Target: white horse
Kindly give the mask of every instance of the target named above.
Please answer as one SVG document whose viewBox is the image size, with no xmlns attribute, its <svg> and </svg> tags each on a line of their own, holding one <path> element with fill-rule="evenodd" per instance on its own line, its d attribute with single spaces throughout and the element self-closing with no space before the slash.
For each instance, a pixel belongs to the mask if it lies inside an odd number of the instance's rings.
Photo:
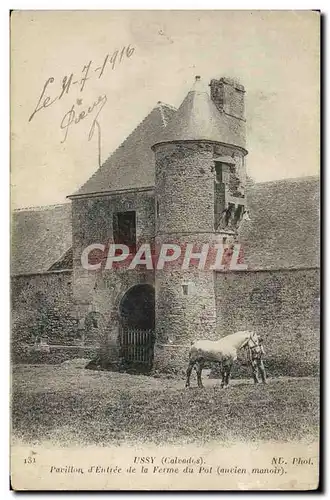
<svg viewBox="0 0 330 500">
<path fill-rule="evenodd" d="M 249 331 L 240 331 L 226 336 L 217 341 L 201 340 L 194 343 L 191 348 L 189 354 L 189 363 L 187 371 L 186 387 L 190 387 L 190 377 L 192 369 L 195 366 L 197 374 L 198 387 L 203 387 L 201 377 L 202 371 L 206 362 L 212 362 L 220 364 L 222 378 L 221 387 L 228 387 L 230 374 L 233 363 L 237 358 L 237 350 L 246 347 L 254 348 L 259 345 L 259 339 L 256 333 Z"/>
</svg>

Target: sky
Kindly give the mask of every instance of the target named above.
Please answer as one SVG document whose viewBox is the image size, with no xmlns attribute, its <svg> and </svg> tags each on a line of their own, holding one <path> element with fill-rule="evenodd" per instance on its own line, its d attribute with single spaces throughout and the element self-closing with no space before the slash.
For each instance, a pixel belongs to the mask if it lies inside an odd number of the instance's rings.
<svg viewBox="0 0 330 500">
<path fill-rule="evenodd" d="M 11 196 L 13 208 L 40 206 L 65 202 L 98 168 L 99 152 L 103 163 L 159 101 L 178 107 L 193 84 L 195 75 L 200 75 L 205 82 L 224 76 L 238 78 L 246 90 L 247 148 L 249 152 L 247 159 L 248 174 L 257 182 L 319 174 L 319 14 L 311 11 L 15 11 L 11 18 Z M 100 140 L 97 126 L 92 127 L 96 116 L 100 129 Z"/>
</svg>

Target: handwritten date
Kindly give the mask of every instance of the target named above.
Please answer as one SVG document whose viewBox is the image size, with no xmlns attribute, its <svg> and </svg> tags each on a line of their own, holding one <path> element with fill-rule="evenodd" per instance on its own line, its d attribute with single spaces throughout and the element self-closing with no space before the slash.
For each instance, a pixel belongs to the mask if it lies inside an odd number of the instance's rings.
<svg viewBox="0 0 330 500">
<path fill-rule="evenodd" d="M 47 79 L 43 86 L 39 99 L 35 108 L 28 120 L 30 123 L 36 114 L 52 105 L 57 101 L 61 100 L 64 95 L 68 95 L 72 88 L 76 86 L 79 88 L 80 92 L 83 92 L 87 81 L 91 79 L 94 73 L 98 73 L 98 78 L 101 78 L 104 73 L 105 68 L 109 65 L 113 71 L 117 65 L 121 63 L 124 57 L 130 58 L 135 50 L 134 48 L 129 45 L 121 48 L 121 50 L 115 50 L 112 54 L 108 54 L 104 57 L 103 64 L 93 70 L 93 60 L 84 65 L 80 77 L 75 78 L 74 72 L 63 77 L 60 84 L 60 89 L 57 95 L 54 97 L 49 96 L 53 90 L 55 84 L 56 86 L 55 78 L 52 76 Z"/>
</svg>

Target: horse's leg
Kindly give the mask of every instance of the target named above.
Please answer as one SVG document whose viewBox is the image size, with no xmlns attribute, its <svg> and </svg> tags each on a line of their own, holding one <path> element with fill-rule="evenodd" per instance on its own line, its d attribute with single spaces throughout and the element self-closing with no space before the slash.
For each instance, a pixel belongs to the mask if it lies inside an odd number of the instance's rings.
<svg viewBox="0 0 330 500">
<path fill-rule="evenodd" d="M 224 388 L 225 382 L 225 375 L 226 375 L 224 363 L 221 363 L 221 375 L 222 379 L 221 384 L 221 388 Z"/>
<path fill-rule="evenodd" d="M 232 363 L 228 363 L 226 367 L 225 379 L 225 383 L 226 385 L 224 386 L 228 387 L 229 383 L 230 375 L 231 373 Z"/>
<path fill-rule="evenodd" d="M 198 387 L 202 388 L 203 386 L 201 376 L 202 375 L 203 363 L 202 361 L 198 361 L 196 365 L 197 379 Z"/>
<path fill-rule="evenodd" d="M 223 364 L 223 387 L 226 388 L 227 388 L 229 381 L 229 379 L 230 365 L 228 361 L 224 361 Z"/>
<path fill-rule="evenodd" d="M 267 383 L 266 378 L 266 373 L 263 361 L 264 360 L 260 360 L 259 363 L 259 369 L 263 385 Z"/>
<path fill-rule="evenodd" d="M 257 384 L 259 383 L 258 374 L 258 367 L 257 360 L 252 360 L 251 363 L 251 367 L 252 367 L 254 383 Z"/>
<path fill-rule="evenodd" d="M 218 368 L 219 380 L 220 378 L 220 374 L 222 379 L 221 382 L 221 389 L 223 386 L 223 380 L 222 375 L 223 377 L 222 366 L 222 362 L 218 362 Z"/>
<path fill-rule="evenodd" d="M 189 360 L 188 368 L 186 374 L 187 375 L 186 382 L 186 387 L 190 387 L 190 378 L 193 366 L 194 366 L 195 362 L 194 360 Z"/>
</svg>

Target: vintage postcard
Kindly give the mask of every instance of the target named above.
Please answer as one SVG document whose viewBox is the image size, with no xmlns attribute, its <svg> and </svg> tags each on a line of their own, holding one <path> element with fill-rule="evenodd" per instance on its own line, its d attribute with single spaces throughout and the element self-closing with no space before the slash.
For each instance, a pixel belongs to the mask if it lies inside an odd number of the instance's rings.
<svg viewBox="0 0 330 500">
<path fill-rule="evenodd" d="M 112 11 L 12 11 L 11 16 L 11 482 L 13 490 L 316 490 L 319 484 L 320 247 L 320 12 L 310 11 Z"/>
</svg>

